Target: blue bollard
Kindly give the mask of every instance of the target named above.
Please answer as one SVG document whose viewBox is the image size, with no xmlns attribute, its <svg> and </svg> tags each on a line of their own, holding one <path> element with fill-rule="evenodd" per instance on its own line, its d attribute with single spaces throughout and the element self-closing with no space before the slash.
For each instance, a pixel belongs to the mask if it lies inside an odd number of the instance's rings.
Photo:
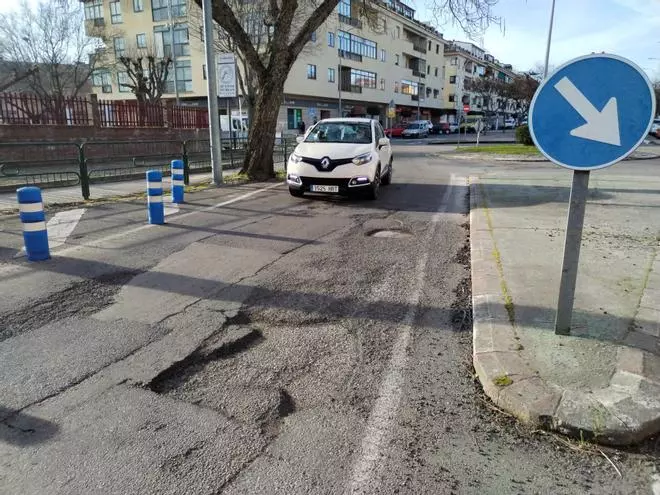
<svg viewBox="0 0 660 495">
<path fill-rule="evenodd" d="M 161 225 L 165 223 L 164 218 L 163 192 L 162 183 L 162 173 L 157 170 L 146 171 L 148 203 L 148 220 L 150 224 L 154 224 Z"/>
<path fill-rule="evenodd" d="M 172 202 L 178 204 L 184 202 L 184 162 L 181 160 L 171 160 L 171 173 L 172 195 Z"/>
<path fill-rule="evenodd" d="M 43 204 L 41 190 L 37 187 L 24 187 L 17 190 L 17 197 L 19 205 L 19 213 L 20 219 L 23 225 L 23 236 L 28 261 L 42 261 L 50 258 L 48 238 Z"/>
</svg>

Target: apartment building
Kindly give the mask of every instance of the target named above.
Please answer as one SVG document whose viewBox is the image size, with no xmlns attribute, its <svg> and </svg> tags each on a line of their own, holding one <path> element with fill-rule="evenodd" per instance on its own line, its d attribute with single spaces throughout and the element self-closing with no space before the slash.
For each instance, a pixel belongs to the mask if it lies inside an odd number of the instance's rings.
<svg viewBox="0 0 660 495">
<path fill-rule="evenodd" d="M 450 65 L 446 64 L 447 57 L 459 57 L 488 66 L 485 53 L 470 56 L 459 44 L 448 42 L 437 30 L 415 18 L 415 10 L 401 0 L 387 0 L 378 5 L 378 26 L 374 27 L 358 17 L 359 0 L 341 0 L 336 10 L 312 36 L 307 46 L 294 65 L 287 80 L 279 118 L 279 127 L 283 130 L 297 128 L 301 120 L 308 124 L 317 119 L 350 115 L 371 115 L 385 122 L 390 106 L 395 110 L 395 120 L 423 119 L 444 120 L 456 112 L 456 99 L 461 102 L 462 94 L 449 90 L 450 74 L 463 80 L 472 67 L 465 63 Z M 170 71 L 165 98 L 175 98 L 175 78 L 180 100 L 183 104 L 206 105 L 206 71 L 198 6 L 188 0 L 80 0 L 84 2 L 87 32 L 102 28 L 108 41 L 106 51 L 111 59 L 136 50 L 146 50 L 158 56 L 174 54 L 175 70 Z M 119 85 L 128 75 L 115 67 L 97 70 L 93 78 L 94 91 L 103 99 L 128 99 L 132 96 L 129 89 Z M 240 98 L 220 103 L 223 114 L 225 108 L 238 109 Z"/>
<path fill-rule="evenodd" d="M 504 83 L 510 83 L 515 76 L 512 66 L 508 64 L 502 64 L 490 54 L 483 49 L 469 42 L 454 41 L 446 45 L 445 52 L 445 58 L 446 64 L 443 99 L 443 108 L 450 122 L 456 122 L 459 114 L 465 113 L 464 109 L 469 108 L 468 113 L 475 115 L 484 115 L 494 112 L 501 122 L 515 111 L 511 103 L 505 102 L 496 94 L 491 102 L 483 102 L 483 96 L 470 90 L 470 83 L 478 78 L 489 78 L 496 79 Z"/>
</svg>

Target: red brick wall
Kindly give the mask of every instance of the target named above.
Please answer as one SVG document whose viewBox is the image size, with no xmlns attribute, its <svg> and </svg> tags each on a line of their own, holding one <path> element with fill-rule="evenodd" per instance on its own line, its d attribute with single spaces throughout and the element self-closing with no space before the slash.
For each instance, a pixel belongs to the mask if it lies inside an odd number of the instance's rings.
<svg viewBox="0 0 660 495">
<path fill-rule="evenodd" d="M 209 129 L 138 128 L 99 128 L 91 126 L 60 126 L 0 125 L 0 143 L 17 142 L 62 142 L 81 143 L 87 141 L 149 141 L 172 140 L 209 139 Z"/>
</svg>

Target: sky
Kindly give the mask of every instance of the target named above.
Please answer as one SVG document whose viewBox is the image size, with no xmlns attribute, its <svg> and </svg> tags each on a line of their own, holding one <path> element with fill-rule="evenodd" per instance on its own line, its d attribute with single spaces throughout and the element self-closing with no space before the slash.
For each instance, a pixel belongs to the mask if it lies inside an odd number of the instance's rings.
<svg viewBox="0 0 660 495">
<path fill-rule="evenodd" d="M 555 14 L 550 56 L 550 65 L 557 66 L 573 58 L 595 52 L 613 53 L 630 59 L 646 71 L 652 79 L 660 79 L 660 0 L 556 0 Z M 485 32 L 482 43 L 476 42 L 503 63 L 511 63 L 516 70 L 528 70 L 544 62 L 552 0 L 499 0 L 492 11 L 504 19 L 503 30 L 494 25 Z M 430 7 L 434 0 L 408 0 L 418 10 L 417 19 L 430 21 L 433 17 Z M 460 28 L 449 23 L 436 26 L 446 39 L 469 40 Z"/>
<path fill-rule="evenodd" d="M 556 0 L 555 17 L 549 64 L 557 66 L 575 57 L 601 51 L 617 54 L 630 59 L 646 71 L 652 79 L 660 79 L 660 0 Z M 494 13 L 504 19 L 503 27 L 491 26 L 477 43 L 502 62 L 512 64 L 516 70 L 527 71 L 544 62 L 551 4 L 553 0 L 499 0 L 494 9 Z M 441 3 L 445 0 L 404 0 L 417 10 L 417 19 L 430 21 L 434 19 L 431 6 L 434 1 Z M 446 39 L 467 40 L 466 36 L 459 27 L 447 23 L 436 26 Z M 0 0 L 0 12 L 10 10 L 16 4 L 7 0 Z"/>
</svg>

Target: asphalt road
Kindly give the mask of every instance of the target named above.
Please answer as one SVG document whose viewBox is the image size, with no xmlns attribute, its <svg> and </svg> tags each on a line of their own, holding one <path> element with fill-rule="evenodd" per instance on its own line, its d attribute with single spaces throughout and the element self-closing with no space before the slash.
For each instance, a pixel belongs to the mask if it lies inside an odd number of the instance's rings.
<svg viewBox="0 0 660 495">
<path fill-rule="evenodd" d="M 475 382 L 471 362 L 471 312 L 466 178 L 504 168 L 543 171 L 552 165 L 450 161 L 437 156 L 437 147 L 395 146 L 394 180 L 378 201 L 291 197 L 283 186 L 274 183 L 230 187 L 197 193 L 161 227 L 144 227 L 145 207 L 141 202 L 112 203 L 88 208 L 68 239 L 49 262 L 29 265 L 15 256 L 21 244 L 19 223 L 12 217 L 0 218 L 0 488 L 3 493 L 256 493 L 281 494 L 336 493 L 482 494 L 525 493 L 652 493 L 658 454 L 653 443 L 628 451 L 606 451 L 623 476 L 598 451 L 530 430 L 494 410 Z M 657 174 L 658 160 L 612 168 L 612 174 Z"/>
</svg>

